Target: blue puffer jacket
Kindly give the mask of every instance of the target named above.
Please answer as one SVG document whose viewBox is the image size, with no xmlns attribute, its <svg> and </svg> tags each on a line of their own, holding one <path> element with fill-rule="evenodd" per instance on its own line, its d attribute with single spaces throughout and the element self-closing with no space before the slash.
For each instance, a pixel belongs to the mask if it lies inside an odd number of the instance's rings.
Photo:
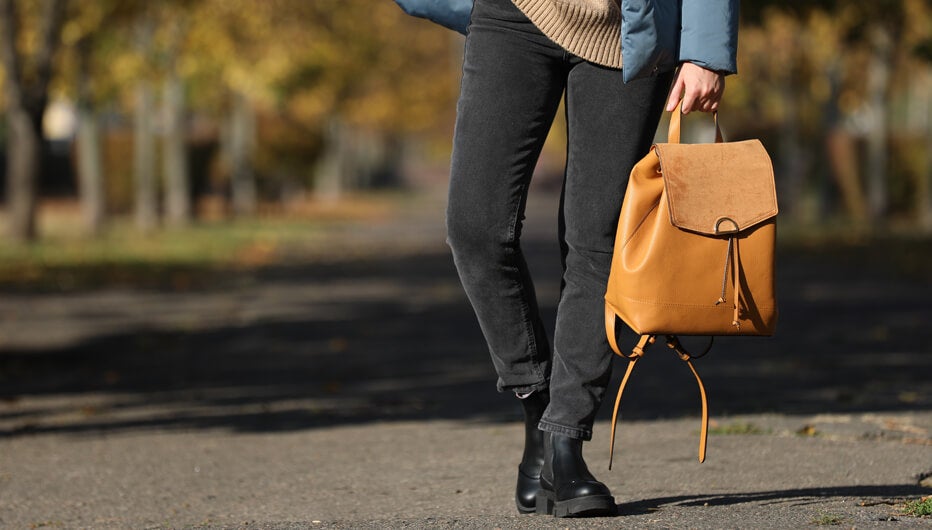
<svg viewBox="0 0 932 530">
<path fill-rule="evenodd" d="M 728 73 L 737 73 L 736 61 L 739 0 L 621 0 L 623 75 L 625 81 L 673 69 L 681 62 L 692 62 L 708 69 Z"/>
<path fill-rule="evenodd" d="M 709 69 L 726 73 L 737 73 L 736 61 L 739 0 L 621 0 L 622 30 L 623 79 L 627 81 L 672 70 L 681 62 L 689 61 Z M 465 34 L 469 20 L 469 9 L 473 0 L 394 0 L 408 13 L 435 21 Z"/>
<path fill-rule="evenodd" d="M 473 4 L 473 0 L 394 0 L 409 15 L 427 19 L 463 34 L 466 34 Z"/>
</svg>

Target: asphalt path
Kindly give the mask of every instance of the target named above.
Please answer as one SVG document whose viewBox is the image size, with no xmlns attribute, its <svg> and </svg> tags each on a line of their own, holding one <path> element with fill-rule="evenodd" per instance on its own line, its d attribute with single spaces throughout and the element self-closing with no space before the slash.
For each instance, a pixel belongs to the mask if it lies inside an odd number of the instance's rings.
<svg viewBox="0 0 932 530">
<path fill-rule="evenodd" d="M 932 520 L 903 515 L 904 503 L 932 493 L 932 276 L 925 265 L 932 256 L 928 242 L 890 242 L 847 245 L 784 245 L 778 257 L 779 328 L 776 337 L 721 340 L 697 365 L 709 389 L 713 426 L 707 463 L 696 462 L 699 404 L 691 374 L 676 358 L 657 347 L 639 365 L 624 402 L 614 469 L 608 472 L 607 410 L 602 410 L 594 440 L 585 447 L 590 467 L 615 493 L 621 517 L 574 521 L 516 514 L 511 496 L 521 441 L 520 413 L 512 397 L 498 395 L 482 337 L 459 285 L 443 237 L 442 196 L 409 199 L 385 220 L 337 223 L 303 247 L 279 249 L 278 262 L 255 272 L 230 271 L 214 281 L 176 291 L 114 287 L 94 291 L 12 292 L 0 295 L 0 528 L 606 528 L 610 527 L 779 528 L 836 524 L 862 528 L 932 527 Z M 525 245 L 545 317 L 552 322 L 560 285 L 553 195 L 537 195 L 529 204 Z"/>
</svg>

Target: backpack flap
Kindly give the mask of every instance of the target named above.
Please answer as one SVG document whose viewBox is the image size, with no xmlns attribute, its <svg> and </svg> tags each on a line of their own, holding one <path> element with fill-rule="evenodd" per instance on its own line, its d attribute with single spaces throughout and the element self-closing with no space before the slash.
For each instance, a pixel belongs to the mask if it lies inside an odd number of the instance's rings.
<svg viewBox="0 0 932 530">
<path fill-rule="evenodd" d="M 741 232 L 775 216 L 778 211 L 772 163 L 760 140 L 748 140 L 739 142 L 700 144 L 661 143 L 654 146 L 660 162 L 672 225 L 681 229 L 713 236 Z"/>
</svg>

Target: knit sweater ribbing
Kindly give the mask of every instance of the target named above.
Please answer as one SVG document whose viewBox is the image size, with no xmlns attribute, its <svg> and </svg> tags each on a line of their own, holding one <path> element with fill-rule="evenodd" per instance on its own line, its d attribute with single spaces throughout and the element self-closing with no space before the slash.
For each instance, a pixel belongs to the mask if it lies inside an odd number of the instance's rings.
<svg viewBox="0 0 932 530">
<path fill-rule="evenodd" d="M 511 0 L 522 11 L 541 32 L 556 43 L 575 55 L 593 63 L 613 68 L 622 68 L 621 41 L 621 14 L 618 0 Z"/>
</svg>

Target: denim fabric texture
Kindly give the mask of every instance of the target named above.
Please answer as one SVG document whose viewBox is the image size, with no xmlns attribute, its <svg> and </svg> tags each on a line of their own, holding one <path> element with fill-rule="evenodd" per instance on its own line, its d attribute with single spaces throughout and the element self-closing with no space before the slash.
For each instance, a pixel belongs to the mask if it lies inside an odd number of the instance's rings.
<svg viewBox="0 0 932 530">
<path fill-rule="evenodd" d="M 466 42 L 461 92 L 457 109 L 447 220 L 448 240 L 459 276 L 485 336 L 498 377 L 498 390 L 519 393 L 549 389 L 552 400 L 538 427 L 582 440 L 591 440 L 593 423 L 610 378 L 612 355 L 605 337 L 603 319 L 604 297 L 619 213 L 630 169 L 649 150 L 671 80 L 670 73 L 623 83 L 621 71 L 598 66 L 575 57 L 548 39 L 508 0 L 476 0 Z M 559 234 L 564 268 L 552 353 L 520 242 L 527 193 L 532 173 L 561 100 L 564 96 L 568 137 L 567 160 L 561 202 Z"/>
</svg>

